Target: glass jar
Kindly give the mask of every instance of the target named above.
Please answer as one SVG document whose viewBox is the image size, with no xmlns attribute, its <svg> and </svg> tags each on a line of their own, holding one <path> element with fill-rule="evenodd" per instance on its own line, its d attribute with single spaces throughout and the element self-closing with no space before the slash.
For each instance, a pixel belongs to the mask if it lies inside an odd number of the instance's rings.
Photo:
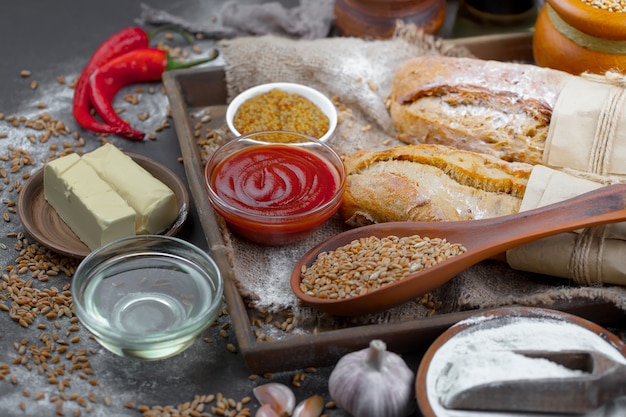
<svg viewBox="0 0 626 417">
<path fill-rule="evenodd" d="M 610 70 L 626 72 L 626 5 L 620 10 L 601 9 L 615 3 L 609 0 L 547 0 L 537 18 L 533 40 L 533 53 L 536 64 L 577 74 L 587 72 L 600 74 Z M 592 2 L 599 6 L 591 6 Z"/>
<path fill-rule="evenodd" d="M 444 22 L 446 11 L 446 0 L 336 0 L 334 8 L 336 25 L 340 36 L 351 36 L 372 39 L 379 39 L 390 38 L 394 32 L 397 20 L 401 20 L 407 23 L 411 23 L 422 28 L 425 33 L 437 34 Z"/>
</svg>

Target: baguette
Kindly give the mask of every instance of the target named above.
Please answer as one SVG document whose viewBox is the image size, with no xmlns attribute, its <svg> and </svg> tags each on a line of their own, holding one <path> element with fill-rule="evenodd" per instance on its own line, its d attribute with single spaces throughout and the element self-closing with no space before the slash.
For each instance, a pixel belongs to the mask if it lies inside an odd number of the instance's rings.
<svg viewBox="0 0 626 417">
<path fill-rule="evenodd" d="M 386 103 L 399 140 L 408 143 L 423 143 L 442 144 L 466 150 L 493 155 L 504 160 L 534 164 L 541 163 L 553 108 L 564 85 L 573 75 L 557 70 L 532 65 L 474 59 L 437 56 L 423 56 L 406 61 L 395 72 L 392 79 L 391 90 Z"/>
<path fill-rule="evenodd" d="M 343 156 L 347 174 L 346 186 L 339 212 L 340 216 L 349 226 L 356 227 L 374 223 L 394 221 L 442 221 L 467 220 L 499 216 L 518 212 L 532 167 L 530 164 L 507 162 L 492 156 L 462 150 L 442 145 L 417 144 L 404 145 L 381 151 L 364 150 Z"/>
</svg>

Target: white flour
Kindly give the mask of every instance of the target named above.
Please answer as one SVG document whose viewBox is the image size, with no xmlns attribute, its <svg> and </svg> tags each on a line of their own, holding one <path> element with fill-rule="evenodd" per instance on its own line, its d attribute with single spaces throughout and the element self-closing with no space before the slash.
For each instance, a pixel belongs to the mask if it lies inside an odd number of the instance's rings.
<svg viewBox="0 0 626 417">
<path fill-rule="evenodd" d="M 626 363 L 626 358 L 612 345 L 595 333 L 585 328 L 563 320 L 559 317 L 546 315 L 545 317 L 521 317 L 501 318 L 497 320 L 481 317 L 464 321 L 465 324 L 471 324 L 469 328 L 462 330 L 440 347 L 433 357 L 426 375 L 426 388 L 430 405 L 437 417 L 496 417 L 507 416 L 524 417 L 532 414 L 489 412 L 491 413 L 446 409 L 440 404 L 446 397 L 459 390 L 481 383 L 506 379 L 537 378 L 552 376 L 570 376 L 576 372 L 554 364 L 547 369 L 538 359 L 530 359 L 511 352 L 513 350 L 595 350 L 621 363 Z M 588 414 L 587 417 L 614 417 L 626 415 L 626 407 L 615 410 L 611 406 Z"/>
<path fill-rule="evenodd" d="M 474 353 L 462 357 L 450 364 L 436 380 L 436 388 L 443 404 L 447 404 L 452 397 L 468 388 L 496 381 L 511 381 L 523 379 L 528 380 L 546 378 L 563 378 L 580 376 L 585 374 L 584 372 L 567 368 L 547 359 L 532 358 L 507 350 L 494 352 Z"/>
</svg>

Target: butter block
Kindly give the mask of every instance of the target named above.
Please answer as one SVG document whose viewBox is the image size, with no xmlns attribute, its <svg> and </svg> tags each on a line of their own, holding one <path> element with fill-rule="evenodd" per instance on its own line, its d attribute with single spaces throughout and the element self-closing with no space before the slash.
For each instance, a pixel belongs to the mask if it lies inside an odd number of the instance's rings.
<svg viewBox="0 0 626 417">
<path fill-rule="evenodd" d="M 136 212 L 117 193 L 108 183 L 101 179 L 94 169 L 86 163 L 77 154 L 70 154 L 47 163 L 44 169 L 44 197 L 64 221 L 78 237 L 83 242 L 92 250 L 119 238 L 135 235 L 135 222 Z"/>
<path fill-rule="evenodd" d="M 86 162 L 136 211 L 136 234 L 154 234 L 161 233 L 171 225 L 178 216 L 178 207 L 175 194 L 169 187 L 155 177 L 112 144 L 105 144 L 81 157 Z"/>
</svg>

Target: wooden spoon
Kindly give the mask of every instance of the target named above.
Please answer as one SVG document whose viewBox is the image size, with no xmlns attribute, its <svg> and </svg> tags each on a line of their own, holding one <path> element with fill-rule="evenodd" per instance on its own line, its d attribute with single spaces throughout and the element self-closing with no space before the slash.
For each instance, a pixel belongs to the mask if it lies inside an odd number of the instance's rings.
<svg viewBox="0 0 626 417">
<path fill-rule="evenodd" d="M 390 222 L 361 227 L 344 232 L 330 238 L 309 251 L 296 264 L 291 275 L 291 289 L 304 304 L 332 314 L 348 316 L 364 314 L 383 310 L 419 297 L 442 285 L 462 271 L 479 262 L 502 253 L 511 248 L 548 236 L 581 228 L 626 220 L 626 183 L 606 186 L 567 200 L 535 209 L 510 215 L 480 220 L 445 222 Z M 448 259 L 434 266 L 409 275 L 402 279 L 362 295 L 343 299 L 325 299 L 308 295 L 300 289 L 300 278 L 303 267 L 308 268 L 321 252 L 328 252 L 363 237 L 410 236 L 415 234 L 431 238 L 445 238 L 451 243 L 461 243 L 468 251 Z"/>
</svg>

